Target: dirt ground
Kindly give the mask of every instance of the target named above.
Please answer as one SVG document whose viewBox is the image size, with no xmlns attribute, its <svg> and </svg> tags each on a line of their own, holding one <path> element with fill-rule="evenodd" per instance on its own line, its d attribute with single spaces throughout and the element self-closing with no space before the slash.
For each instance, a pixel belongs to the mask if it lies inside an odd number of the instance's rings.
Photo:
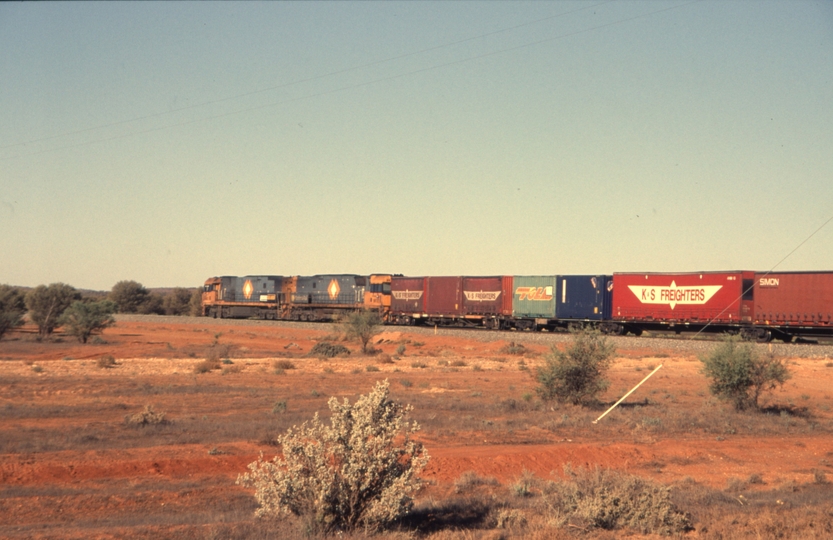
<svg viewBox="0 0 833 540">
<path fill-rule="evenodd" d="M 146 317 L 121 321 L 85 346 L 59 334 L 50 341 L 36 342 L 32 327 L 11 332 L 0 344 L 0 538 L 245 537 L 256 506 L 250 491 L 235 485 L 235 480 L 261 452 L 268 458 L 275 454 L 274 436 L 320 412 L 326 416 L 328 396 L 354 398 L 370 390 L 377 380 L 389 379 L 394 399 L 412 404 L 431 461 L 423 475 L 431 484 L 419 497 L 434 500 L 453 496 L 455 481 L 469 470 L 509 486 L 526 471 L 544 479 L 561 479 L 564 466 L 612 468 L 672 486 L 689 482 L 733 496 L 744 506 L 743 497 L 774 490 L 796 491 L 803 485 L 827 486 L 826 475 L 833 474 L 833 362 L 824 348 L 787 358 L 793 376 L 784 387 L 762 397 L 769 414 L 737 413 L 711 397 L 697 357 L 708 344 L 656 339 L 611 338 L 617 347 L 616 361 L 608 374 L 611 384 L 602 401 L 612 403 L 659 365 L 663 367 L 619 408 L 595 425 L 591 422 L 604 411 L 541 404 L 535 393 L 535 371 L 552 345 L 563 347 L 568 337 L 476 332 L 463 335 L 422 329 L 386 329 L 375 341 L 382 354 L 361 356 L 356 343 L 345 343 L 353 352 L 349 357 L 324 360 L 306 355 L 319 340 L 336 337 L 331 325 L 320 325 Z M 164 414 L 168 423 L 142 428 L 127 419 L 147 407 Z M 230 360 L 203 374 L 196 369 L 213 347 Z M 708 524 L 702 516 L 687 537 L 707 537 Z M 514 341 L 525 346 L 522 355 L 507 347 Z M 101 358 L 111 354 L 116 363 L 103 368 Z"/>
</svg>

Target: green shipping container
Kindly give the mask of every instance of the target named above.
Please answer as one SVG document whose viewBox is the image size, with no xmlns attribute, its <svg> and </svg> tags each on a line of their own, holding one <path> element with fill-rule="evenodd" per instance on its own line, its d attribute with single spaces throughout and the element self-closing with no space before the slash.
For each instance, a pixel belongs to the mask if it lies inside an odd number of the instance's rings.
<svg viewBox="0 0 833 540">
<path fill-rule="evenodd" d="M 514 276 L 514 286 L 512 307 L 514 317 L 521 318 L 539 318 L 554 319 L 556 306 L 556 286 L 557 276 Z"/>
</svg>

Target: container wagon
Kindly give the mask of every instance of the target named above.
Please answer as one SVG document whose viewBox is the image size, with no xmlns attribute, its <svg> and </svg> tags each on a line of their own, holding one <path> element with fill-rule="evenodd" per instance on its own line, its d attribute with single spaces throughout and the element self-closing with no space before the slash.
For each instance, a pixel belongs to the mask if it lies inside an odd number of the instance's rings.
<svg viewBox="0 0 833 540">
<path fill-rule="evenodd" d="M 754 280 L 754 321 L 758 339 L 763 340 L 774 337 L 790 343 L 795 337 L 832 335 L 833 331 L 833 272 L 781 272 L 777 273 L 756 273 Z"/>
<path fill-rule="evenodd" d="M 712 332 L 736 332 L 753 325 L 754 301 L 754 272 L 748 271 L 725 272 L 671 273 L 613 273 L 611 328 L 618 333 L 630 332 L 639 335 L 644 330 L 666 331 L 671 330 L 676 332 L 708 330 Z"/>
</svg>

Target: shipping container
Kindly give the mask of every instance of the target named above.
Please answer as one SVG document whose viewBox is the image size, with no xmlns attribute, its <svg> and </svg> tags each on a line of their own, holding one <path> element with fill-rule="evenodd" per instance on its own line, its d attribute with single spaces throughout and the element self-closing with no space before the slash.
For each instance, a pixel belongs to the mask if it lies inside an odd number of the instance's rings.
<svg viewBox="0 0 833 540">
<path fill-rule="evenodd" d="M 412 318 L 416 315 L 420 315 L 425 312 L 424 302 L 425 298 L 424 290 L 425 278 L 421 277 L 414 277 L 392 276 L 390 285 L 391 291 L 391 312 L 395 321 L 399 321 L 400 318 L 407 317 Z M 410 320 L 403 320 L 401 322 L 410 322 Z"/>
<path fill-rule="evenodd" d="M 556 299 L 555 314 L 557 319 L 566 320 L 600 321 L 610 319 L 610 315 L 613 283 L 612 276 L 600 275 L 562 275 L 556 277 Z"/>
<path fill-rule="evenodd" d="M 788 328 L 797 327 L 833 328 L 833 272 L 782 272 L 778 273 L 756 273 L 754 284 L 755 324 Z"/>
<path fill-rule="evenodd" d="M 728 325 L 751 324 L 753 313 L 753 286 L 754 272 L 736 271 L 730 272 L 672 273 L 614 273 L 613 281 L 612 319 L 616 321 L 644 323 L 673 323 L 692 324 L 696 326 L 710 325 Z"/>
<path fill-rule="evenodd" d="M 463 316 L 498 316 L 511 315 L 512 307 L 512 299 L 510 294 L 506 294 L 506 290 L 511 293 L 512 287 L 512 276 L 480 277 L 470 277 L 462 277 L 463 299 Z"/>
<path fill-rule="evenodd" d="M 512 313 L 514 317 L 521 319 L 542 319 L 551 320 L 556 318 L 556 305 L 555 301 L 557 276 L 513 276 L 513 290 Z"/>
<path fill-rule="evenodd" d="M 449 318 L 454 319 L 460 317 L 463 313 L 462 277 L 444 277 L 425 277 L 425 310 L 427 315 L 432 318 Z"/>
</svg>

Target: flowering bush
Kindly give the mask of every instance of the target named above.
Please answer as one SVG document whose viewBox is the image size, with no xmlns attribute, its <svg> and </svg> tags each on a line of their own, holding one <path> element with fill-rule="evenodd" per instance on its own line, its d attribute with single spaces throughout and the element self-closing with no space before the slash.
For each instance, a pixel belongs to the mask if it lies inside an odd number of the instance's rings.
<svg viewBox="0 0 833 540">
<path fill-rule="evenodd" d="M 317 415 L 309 422 L 291 428 L 278 440 L 283 452 L 268 462 L 261 457 L 249 465 L 249 472 L 239 476 L 237 483 L 255 488 L 255 496 L 260 506 L 256 515 L 263 516 L 295 515 L 311 517 L 313 525 L 327 532 L 361 529 L 372 530 L 381 529 L 408 513 L 412 507 L 411 495 L 423 485 L 417 476 L 427 464 L 429 457 L 420 442 L 412 440 L 411 435 L 419 430 L 417 423 L 405 421 L 410 408 L 389 400 L 389 382 L 378 382 L 369 394 L 362 396 L 351 406 L 346 398 L 341 404 L 334 396 L 327 402 L 332 413 L 329 426 L 321 422 Z"/>
</svg>

